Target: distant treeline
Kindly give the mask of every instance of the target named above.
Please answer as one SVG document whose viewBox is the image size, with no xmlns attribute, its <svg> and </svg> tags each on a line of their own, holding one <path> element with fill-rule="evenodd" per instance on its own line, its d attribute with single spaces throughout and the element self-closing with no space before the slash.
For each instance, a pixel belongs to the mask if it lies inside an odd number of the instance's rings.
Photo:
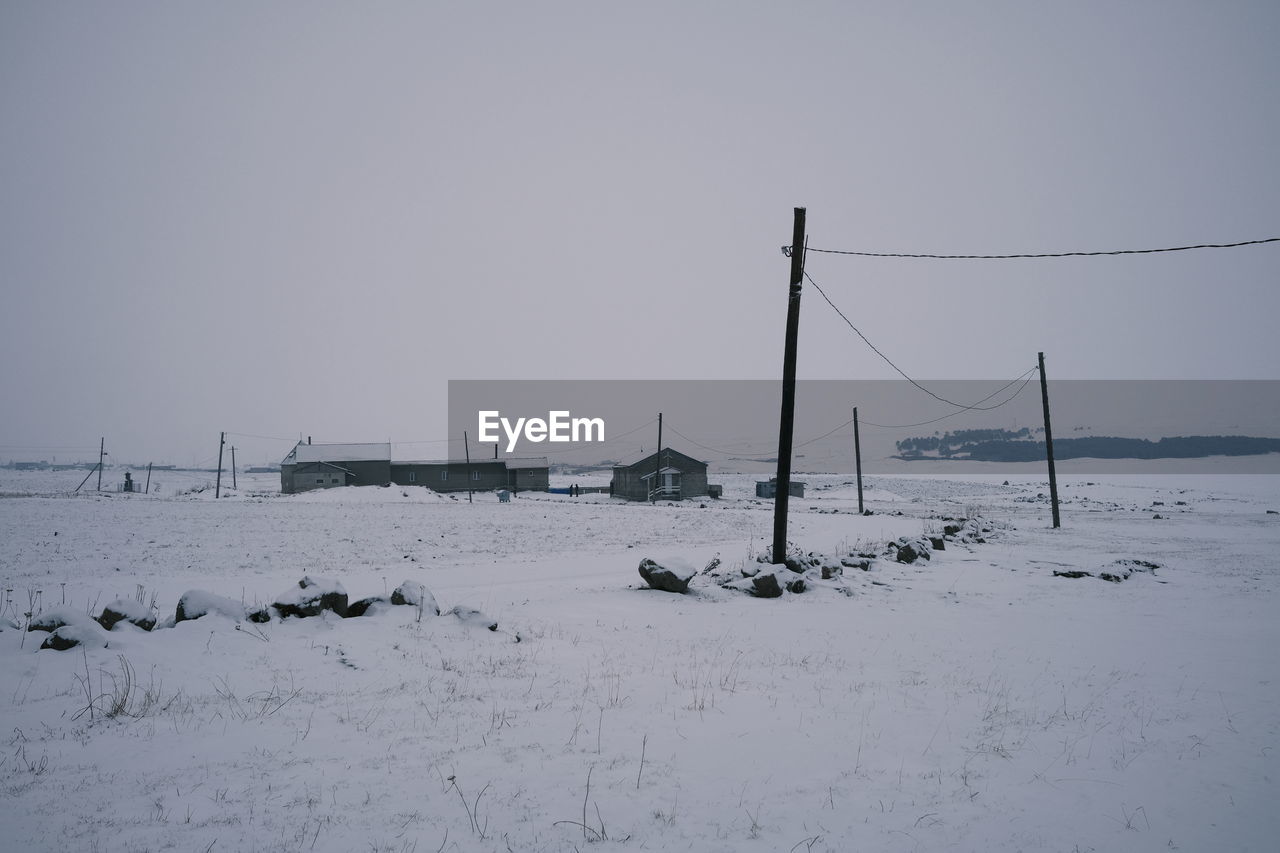
<svg viewBox="0 0 1280 853">
<path fill-rule="evenodd" d="M 1099 436 L 1093 437 L 1058 439 L 1054 441 L 1054 457 L 1059 460 L 1081 458 L 1120 459 L 1161 459 L 1259 455 L 1280 451 L 1280 439 L 1243 436 L 1189 436 L 1167 437 L 1156 440 Z M 1026 433 L 1026 429 L 1013 433 L 997 430 L 963 431 L 968 432 L 1007 432 L 1005 437 L 974 440 L 957 444 L 943 444 L 936 447 L 937 455 L 926 455 L 918 445 L 899 441 L 900 459 L 944 458 L 999 462 L 1040 461 L 1046 457 L 1044 442 L 1019 437 Z"/>
<path fill-rule="evenodd" d="M 1001 429 L 977 429 L 959 430 L 938 435 L 908 438 L 895 443 L 899 453 L 906 457 L 928 453 L 937 453 L 944 456 L 949 456 L 966 446 L 977 443 L 1019 440 L 1028 438 L 1030 434 L 1029 428 L 1022 428 L 1016 431 Z"/>
</svg>

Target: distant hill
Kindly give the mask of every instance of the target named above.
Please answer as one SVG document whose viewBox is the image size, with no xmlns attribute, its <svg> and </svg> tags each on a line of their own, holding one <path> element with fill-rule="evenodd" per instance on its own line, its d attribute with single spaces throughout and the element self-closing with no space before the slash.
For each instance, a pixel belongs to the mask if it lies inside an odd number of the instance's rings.
<svg viewBox="0 0 1280 853">
<path fill-rule="evenodd" d="M 1244 436 L 1168 436 L 1155 440 L 1101 436 L 1055 439 L 1053 456 L 1060 460 L 1083 458 L 1114 459 L 1181 459 L 1217 456 L 1247 456 L 1280 452 L 1280 439 Z M 1015 432 L 999 429 L 963 430 L 938 436 L 908 438 L 897 442 L 898 458 L 903 460 L 948 459 L 994 462 L 1024 462 L 1045 459 L 1045 442 L 1033 438 L 1029 430 L 1024 428 Z"/>
</svg>

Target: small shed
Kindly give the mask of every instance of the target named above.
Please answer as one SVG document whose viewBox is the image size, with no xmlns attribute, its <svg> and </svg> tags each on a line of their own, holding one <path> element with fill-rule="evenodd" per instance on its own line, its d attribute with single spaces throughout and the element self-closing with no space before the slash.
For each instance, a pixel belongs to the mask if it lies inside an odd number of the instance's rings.
<svg viewBox="0 0 1280 853">
<path fill-rule="evenodd" d="M 707 463 L 669 448 L 665 448 L 628 465 L 614 466 L 610 494 L 632 500 L 646 501 L 655 499 L 676 500 L 691 497 L 702 497 L 708 494 Z"/>
<path fill-rule="evenodd" d="M 776 498 L 777 486 L 776 478 L 771 478 L 767 481 L 756 481 L 756 496 L 759 498 L 772 499 Z M 801 481 L 794 480 L 790 480 L 788 486 L 788 493 L 790 497 L 803 498 L 805 483 Z"/>
</svg>

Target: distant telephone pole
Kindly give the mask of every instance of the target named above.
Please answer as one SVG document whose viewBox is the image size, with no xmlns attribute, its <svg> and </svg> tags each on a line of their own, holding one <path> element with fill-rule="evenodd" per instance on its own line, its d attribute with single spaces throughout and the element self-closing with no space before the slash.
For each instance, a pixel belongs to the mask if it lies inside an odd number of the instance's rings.
<svg viewBox="0 0 1280 853">
<path fill-rule="evenodd" d="M 215 498 L 220 498 L 220 485 L 222 470 L 223 452 L 223 448 L 225 444 L 225 432 L 220 432 L 220 442 L 218 458 L 218 466 L 215 491 Z"/>
<path fill-rule="evenodd" d="M 658 413 L 658 433 L 654 480 L 653 486 L 650 490 L 650 497 L 651 503 L 656 502 L 656 496 L 661 483 L 661 477 L 662 461 L 661 457 L 662 439 L 663 413 Z"/>
<path fill-rule="evenodd" d="M 860 443 L 858 413 L 857 407 L 853 407 L 853 415 L 855 454 L 856 473 L 858 497 L 858 509 L 860 516 L 864 511 L 862 469 L 860 451 Z"/>
<path fill-rule="evenodd" d="M 468 434 L 464 430 L 464 450 L 467 468 L 468 490 L 468 497 L 469 503 L 473 503 L 473 491 L 471 487 L 471 479 L 472 477 L 470 465 Z"/>
<path fill-rule="evenodd" d="M 1044 421 L 1046 451 L 1052 508 L 1052 528 L 1060 528 L 1059 506 L 1052 438 L 1049 402 L 1044 362 L 1044 353 L 1040 352 L 1038 356 L 1039 370 L 1041 383 Z"/>
<path fill-rule="evenodd" d="M 100 437 L 100 456 L 98 466 L 98 470 L 97 491 L 101 492 L 101 486 L 105 452 L 105 437 Z"/>
<path fill-rule="evenodd" d="M 787 538 L 787 516 L 789 497 L 793 432 L 799 311 L 804 262 L 806 208 L 796 207 L 794 211 L 790 280 L 784 354 L 782 398 L 780 421 L 778 463 L 776 482 L 774 530 L 772 560 L 775 565 L 785 563 Z"/>
<path fill-rule="evenodd" d="M 236 459 L 235 446 L 231 446 L 231 470 L 233 481 L 233 489 L 238 489 L 236 473 Z"/>
</svg>

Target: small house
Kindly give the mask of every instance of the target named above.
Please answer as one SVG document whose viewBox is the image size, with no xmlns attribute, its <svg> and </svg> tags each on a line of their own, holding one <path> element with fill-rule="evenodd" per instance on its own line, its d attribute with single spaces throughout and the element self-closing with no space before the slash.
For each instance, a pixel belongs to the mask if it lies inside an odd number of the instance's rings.
<svg viewBox="0 0 1280 853">
<path fill-rule="evenodd" d="M 664 448 L 629 465 L 614 466 L 611 487 L 611 494 L 631 500 L 677 500 L 689 497 L 708 496 L 707 463 L 670 448 Z"/>
<path fill-rule="evenodd" d="M 390 443 L 316 444 L 299 442 L 282 461 L 280 469 L 282 492 L 288 494 L 315 489 L 365 485 L 385 485 L 391 482 Z"/>
</svg>

